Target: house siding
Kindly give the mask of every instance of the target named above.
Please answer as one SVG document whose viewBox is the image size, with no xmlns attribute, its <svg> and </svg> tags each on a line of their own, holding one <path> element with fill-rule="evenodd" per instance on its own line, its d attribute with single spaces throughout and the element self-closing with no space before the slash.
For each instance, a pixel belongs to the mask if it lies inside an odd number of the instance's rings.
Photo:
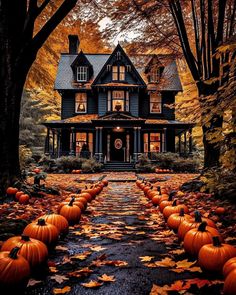
<svg viewBox="0 0 236 295">
<path fill-rule="evenodd" d="M 100 116 L 105 115 L 105 114 L 107 111 L 107 93 L 105 92 L 100 92 L 98 95 L 98 115 Z"/>
<path fill-rule="evenodd" d="M 139 115 L 139 97 L 138 93 L 132 93 L 132 91 L 129 95 L 130 99 L 130 111 L 131 115 L 136 116 L 138 117 Z"/>
</svg>

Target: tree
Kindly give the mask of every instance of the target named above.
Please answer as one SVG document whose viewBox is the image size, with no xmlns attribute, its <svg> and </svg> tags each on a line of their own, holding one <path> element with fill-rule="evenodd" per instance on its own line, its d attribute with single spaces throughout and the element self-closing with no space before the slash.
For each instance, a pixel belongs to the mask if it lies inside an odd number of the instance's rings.
<svg viewBox="0 0 236 295">
<path fill-rule="evenodd" d="M 117 30 L 125 30 L 135 28 L 135 33 L 137 33 L 136 43 L 139 47 L 144 44 L 148 45 L 150 49 L 167 49 L 179 57 L 180 50 L 183 55 L 198 89 L 198 99 L 201 109 L 201 113 L 204 149 L 205 153 L 204 160 L 205 167 L 207 168 L 219 165 L 220 150 L 220 146 L 211 141 L 209 134 L 214 129 L 221 129 L 223 121 L 223 114 L 211 113 L 208 102 L 205 98 L 218 92 L 220 86 L 220 62 L 216 54 L 217 48 L 231 36 L 235 34 L 235 28 L 236 0 L 153 0 L 149 1 L 143 0 L 135 0 L 129 1 L 115 0 L 108 3 L 100 0 L 96 6 L 100 11 L 109 10 L 109 15 L 113 23 L 107 30 L 113 38 L 117 34 Z M 218 102 L 218 98 L 216 94 L 214 101 L 211 102 L 211 106 L 216 106 Z"/>
<path fill-rule="evenodd" d="M 0 150 L 0 189 L 10 184 L 20 177 L 19 156 L 19 123 L 21 99 L 22 94 L 27 75 L 36 57 L 39 50 L 56 27 L 73 8 L 76 4 L 77 0 L 67 0 L 59 1 L 58 7 L 55 7 L 54 1 L 48 0 L 39 1 L 35 0 L 29 0 L 17 1 L 19 0 L 8 1 L 0 0 L 0 111 L 0 137 L 1 141 Z M 37 20 L 41 14 L 48 12 L 45 22 L 41 28 L 35 32 L 35 25 Z M 51 15 L 48 13 L 53 11 Z"/>
</svg>

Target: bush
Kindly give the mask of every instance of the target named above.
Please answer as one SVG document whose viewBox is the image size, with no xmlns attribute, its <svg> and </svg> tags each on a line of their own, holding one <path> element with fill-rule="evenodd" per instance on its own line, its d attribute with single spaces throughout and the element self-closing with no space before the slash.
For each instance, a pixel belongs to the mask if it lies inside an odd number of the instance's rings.
<svg viewBox="0 0 236 295">
<path fill-rule="evenodd" d="M 74 156 L 64 156 L 55 160 L 55 165 L 57 166 L 58 170 L 60 170 L 66 173 L 70 173 L 73 170 L 81 169 L 82 165 L 82 159 Z"/>
<path fill-rule="evenodd" d="M 198 162 L 194 159 L 190 158 L 186 158 L 178 157 L 172 164 L 171 166 L 174 171 L 177 172 L 197 172 L 199 167 Z"/>
<path fill-rule="evenodd" d="M 30 164 L 35 160 L 32 157 L 32 153 L 30 149 L 31 148 L 28 148 L 24 145 L 20 145 L 19 148 L 19 155 L 20 165 L 21 169 L 24 169 L 30 166 Z"/>
<path fill-rule="evenodd" d="M 82 167 L 81 167 L 83 172 L 88 173 L 93 172 L 97 172 L 101 170 L 102 166 L 102 164 L 97 162 L 96 159 L 92 158 L 88 159 L 83 159 L 82 162 Z"/>
<path fill-rule="evenodd" d="M 138 162 L 135 167 L 138 171 L 143 172 L 151 172 L 155 169 L 154 168 L 151 163 L 151 162 L 145 154 L 140 154 L 138 158 Z"/>
<path fill-rule="evenodd" d="M 173 163 L 176 161 L 176 158 L 179 158 L 178 154 L 172 153 L 153 153 L 152 156 L 152 160 L 156 162 L 154 163 L 157 164 L 158 168 L 165 169 L 172 169 L 172 167 Z"/>
</svg>

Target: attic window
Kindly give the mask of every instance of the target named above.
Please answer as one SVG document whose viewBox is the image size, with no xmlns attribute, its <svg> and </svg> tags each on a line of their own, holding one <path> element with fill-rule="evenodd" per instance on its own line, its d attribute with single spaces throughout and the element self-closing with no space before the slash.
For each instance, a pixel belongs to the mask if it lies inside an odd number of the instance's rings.
<svg viewBox="0 0 236 295">
<path fill-rule="evenodd" d="M 161 69 L 159 68 L 154 67 L 156 68 L 152 68 L 150 72 L 150 82 L 157 83 L 155 82 L 159 82 L 161 74 Z"/>
<path fill-rule="evenodd" d="M 88 81 L 88 67 L 84 66 L 81 66 L 77 67 L 77 81 L 80 82 L 84 82 Z"/>
<path fill-rule="evenodd" d="M 115 81 L 124 81 L 125 79 L 125 66 L 113 66 L 112 69 L 112 80 Z"/>
<path fill-rule="evenodd" d="M 121 52 L 119 50 L 116 55 L 117 59 L 117 60 L 121 60 Z"/>
</svg>

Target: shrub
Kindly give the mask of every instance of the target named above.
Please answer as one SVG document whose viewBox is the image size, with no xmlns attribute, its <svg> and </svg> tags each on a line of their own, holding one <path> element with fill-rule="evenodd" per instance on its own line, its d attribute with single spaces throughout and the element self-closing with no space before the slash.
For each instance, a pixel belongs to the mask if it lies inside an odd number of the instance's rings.
<svg viewBox="0 0 236 295">
<path fill-rule="evenodd" d="M 32 153 L 30 149 L 31 148 L 28 148 L 24 145 L 20 145 L 19 148 L 19 155 L 20 165 L 21 169 L 23 169 L 27 168 L 30 164 L 31 163 L 34 161 L 32 157 Z"/>
<path fill-rule="evenodd" d="M 55 165 L 57 166 L 58 170 L 60 170 L 66 173 L 70 173 L 73 170 L 81 169 L 82 165 L 82 159 L 74 156 L 64 156 L 55 160 Z"/>
<path fill-rule="evenodd" d="M 171 169 L 173 168 L 172 165 L 176 160 L 176 158 L 179 158 L 178 154 L 172 153 L 153 153 L 152 156 L 152 160 L 155 161 L 155 165 L 156 163 L 158 167 L 164 169 Z"/>
<path fill-rule="evenodd" d="M 151 172 L 155 169 L 154 168 L 151 164 L 151 162 L 148 157 L 144 154 L 140 154 L 138 158 L 138 162 L 135 167 L 138 171 L 143 172 Z"/>
<path fill-rule="evenodd" d="M 82 162 L 82 171 L 87 173 L 90 172 L 97 172 L 101 170 L 102 166 L 102 164 L 97 162 L 96 159 L 92 158 L 88 159 L 83 159 Z"/>
<path fill-rule="evenodd" d="M 172 162 L 171 169 L 172 169 L 176 172 L 197 172 L 199 165 L 197 161 L 195 159 L 191 158 L 187 158 L 177 157 L 173 163 Z"/>
</svg>

